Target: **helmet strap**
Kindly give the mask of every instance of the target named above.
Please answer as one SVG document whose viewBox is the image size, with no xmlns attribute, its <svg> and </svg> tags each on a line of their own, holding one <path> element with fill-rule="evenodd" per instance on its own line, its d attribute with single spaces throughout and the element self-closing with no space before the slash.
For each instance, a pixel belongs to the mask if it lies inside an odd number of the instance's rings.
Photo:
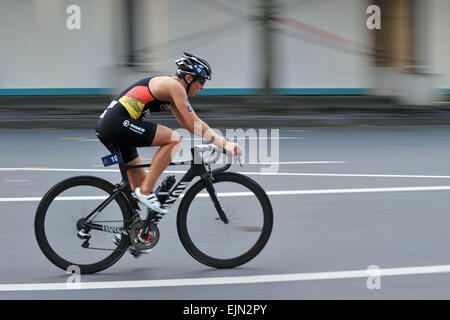
<svg viewBox="0 0 450 320">
<path fill-rule="evenodd" d="M 190 82 L 187 81 L 185 77 L 187 75 L 184 75 L 183 78 L 184 81 L 187 85 L 186 91 L 187 95 L 189 95 L 189 91 L 191 86 L 194 81 L 195 83 L 195 79 L 194 79 Z"/>
</svg>

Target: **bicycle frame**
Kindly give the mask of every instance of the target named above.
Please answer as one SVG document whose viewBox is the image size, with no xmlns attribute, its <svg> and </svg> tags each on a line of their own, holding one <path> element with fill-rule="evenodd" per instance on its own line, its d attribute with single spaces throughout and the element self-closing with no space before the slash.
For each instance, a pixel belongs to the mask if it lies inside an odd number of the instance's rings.
<svg viewBox="0 0 450 320">
<path fill-rule="evenodd" d="M 205 185 L 208 193 L 212 200 L 220 218 L 226 224 L 229 222 L 218 199 L 212 182 L 214 174 L 226 171 L 231 165 L 231 160 L 223 167 L 211 171 L 206 168 L 207 165 L 203 162 L 199 151 L 195 147 L 190 149 L 194 160 L 189 161 L 171 162 L 168 166 L 185 165 L 192 165 L 181 179 L 175 185 L 170 191 L 168 197 L 160 204 L 164 209 L 170 209 L 182 193 L 188 186 L 195 177 L 199 176 Z M 121 182 L 114 186 L 113 193 L 85 218 L 85 221 L 81 227 L 82 231 L 86 232 L 91 229 L 120 234 L 129 235 L 129 231 L 123 228 L 91 223 L 111 201 L 121 193 L 124 193 L 129 202 L 133 213 L 137 212 L 139 208 L 138 204 L 131 194 L 131 188 L 127 174 L 127 170 L 135 168 L 141 168 L 150 167 L 152 163 L 132 165 L 126 165 L 120 161 L 119 166 L 122 178 Z M 120 154 L 120 150 L 115 146 L 113 151 Z M 157 213 L 158 219 L 162 218 L 164 214 Z"/>
</svg>

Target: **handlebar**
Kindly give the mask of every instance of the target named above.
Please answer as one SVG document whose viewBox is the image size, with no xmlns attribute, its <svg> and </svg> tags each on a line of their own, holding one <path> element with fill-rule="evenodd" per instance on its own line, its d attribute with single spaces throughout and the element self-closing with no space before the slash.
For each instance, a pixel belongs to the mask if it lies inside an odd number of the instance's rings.
<svg viewBox="0 0 450 320">
<path fill-rule="evenodd" d="M 217 162 L 219 158 L 222 153 L 227 155 L 227 163 L 222 167 L 216 169 L 212 171 L 214 174 L 218 173 L 223 172 L 230 168 L 232 164 L 233 155 L 228 151 L 217 146 L 213 144 L 204 144 L 200 145 L 196 145 L 192 148 L 197 150 L 202 159 L 204 163 L 209 165 Z M 242 168 L 243 167 L 240 153 L 238 156 L 238 162 Z M 203 155 L 204 152 L 210 152 L 211 152 L 206 159 Z M 219 150 L 222 152 L 217 152 Z"/>
</svg>

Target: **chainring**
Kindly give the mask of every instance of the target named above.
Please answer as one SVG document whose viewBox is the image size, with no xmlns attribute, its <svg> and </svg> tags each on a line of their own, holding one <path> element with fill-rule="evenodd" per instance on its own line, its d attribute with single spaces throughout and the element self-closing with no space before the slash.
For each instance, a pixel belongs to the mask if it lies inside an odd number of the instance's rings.
<svg viewBox="0 0 450 320">
<path fill-rule="evenodd" d="M 136 249 L 141 250 L 147 250 L 152 248 L 156 245 L 159 240 L 160 233 L 158 228 L 155 224 L 149 223 L 146 221 L 140 220 L 135 222 L 130 225 L 130 238 L 131 244 L 135 246 Z"/>
</svg>

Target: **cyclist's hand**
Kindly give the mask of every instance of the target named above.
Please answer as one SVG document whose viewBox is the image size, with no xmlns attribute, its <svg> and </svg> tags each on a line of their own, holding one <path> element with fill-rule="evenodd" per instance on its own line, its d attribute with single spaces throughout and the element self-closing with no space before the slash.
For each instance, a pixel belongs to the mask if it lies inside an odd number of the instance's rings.
<svg viewBox="0 0 450 320">
<path fill-rule="evenodd" d="M 226 150 L 232 154 L 234 156 L 239 155 L 237 154 L 242 155 L 243 152 L 242 151 L 241 147 L 236 143 L 231 142 L 227 142 L 225 147 L 225 151 Z"/>
</svg>

